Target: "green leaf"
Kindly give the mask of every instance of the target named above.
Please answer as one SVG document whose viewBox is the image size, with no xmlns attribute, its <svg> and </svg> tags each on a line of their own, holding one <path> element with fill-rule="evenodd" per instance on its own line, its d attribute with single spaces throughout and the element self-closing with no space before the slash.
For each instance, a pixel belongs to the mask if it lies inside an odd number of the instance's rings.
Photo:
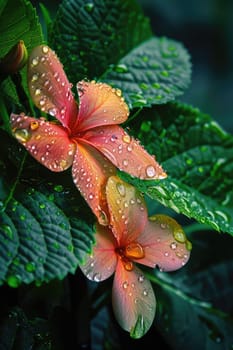
<svg viewBox="0 0 233 350">
<path fill-rule="evenodd" d="M 26 0 L 8 0 L 4 8 L 2 6 L 0 9 L 0 47 L 1 57 L 3 57 L 19 40 L 23 40 L 29 52 L 33 47 L 42 43 L 43 39 L 41 26 L 40 24 L 35 10 L 30 2 Z M 0 92 L 8 98 L 12 99 L 14 102 L 19 101 L 14 87 L 10 79 L 7 79 L 3 85 L 4 89 Z M 26 67 L 22 71 L 23 85 L 25 89 L 27 87 L 26 76 Z"/>
<path fill-rule="evenodd" d="M 156 284 L 155 288 L 157 292 L 158 307 L 156 318 L 154 325 L 160 332 L 168 344 L 175 350 L 188 349 L 193 350 L 200 349 L 207 350 L 230 349 L 233 342 L 233 336 L 232 331 L 233 321 L 232 312 L 233 308 L 232 297 L 232 275 L 233 271 L 232 250 L 232 237 L 226 235 L 222 237 L 215 232 L 211 235 L 201 232 L 197 235 L 195 232 L 191 238 L 193 245 L 193 253 L 187 265 L 179 271 L 171 273 L 166 273 L 155 270 L 155 274 L 150 276 L 152 281 Z"/>
<path fill-rule="evenodd" d="M 91 251 L 91 247 L 93 243 L 93 230 L 87 223 L 77 218 L 67 217 L 63 210 L 59 207 L 54 194 L 52 191 L 47 195 L 37 190 L 28 188 L 25 192 L 21 190 L 16 199 L 12 198 L 5 211 L 0 216 L 1 221 L 0 232 L 1 268 L 0 284 L 7 282 L 11 287 L 18 287 L 22 282 L 25 283 L 49 281 L 55 279 L 62 279 L 69 273 L 74 273 L 79 263 L 81 263 L 85 254 Z M 61 190 L 59 194 L 65 196 L 60 186 Z M 58 184 L 55 188 L 54 192 L 58 190 Z"/>
<path fill-rule="evenodd" d="M 49 326 L 47 321 L 37 318 L 29 320 L 25 314 L 22 310 L 18 308 L 13 308 L 9 313 L 0 323 L 0 348 L 3 349 L 35 349 L 42 350 L 49 349 L 51 345 L 51 337 L 49 333 Z"/>
<path fill-rule="evenodd" d="M 98 0 L 89 2 L 82 0 L 63 0 L 56 15 L 49 38 L 49 45 L 54 49 L 64 65 L 65 69 L 70 81 L 75 84 L 80 80 L 84 78 L 92 79 L 100 76 L 107 70 L 109 65 L 116 63 L 132 49 L 152 35 L 150 25 L 148 20 L 143 14 L 141 9 L 135 0 L 118 0 L 114 1 L 108 0 Z"/>
<path fill-rule="evenodd" d="M 175 103 L 164 106 L 159 106 L 155 109 L 145 110 L 134 126 L 134 131 L 150 153 L 156 154 L 157 159 L 163 166 L 168 175 L 167 179 L 160 181 L 142 181 L 128 177 L 127 180 L 131 182 L 150 197 L 157 200 L 164 205 L 188 217 L 209 225 L 215 230 L 233 234 L 233 219 L 232 215 L 233 199 L 233 180 L 231 175 L 233 170 L 233 137 L 225 132 L 221 127 L 208 116 L 189 106 Z"/>
<path fill-rule="evenodd" d="M 134 49 L 119 61 L 117 65 L 111 67 L 106 73 L 102 79 L 109 84 L 122 90 L 124 98 L 131 108 L 136 107 L 150 106 L 154 104 L 163 104 L 173 100 L 182 94 L 189 84 L 191 79 L 191 67 L 189 54 L 181 43 L 163 37 L 159 38 L 154 37 L 143 43 Z"/>
</svg>

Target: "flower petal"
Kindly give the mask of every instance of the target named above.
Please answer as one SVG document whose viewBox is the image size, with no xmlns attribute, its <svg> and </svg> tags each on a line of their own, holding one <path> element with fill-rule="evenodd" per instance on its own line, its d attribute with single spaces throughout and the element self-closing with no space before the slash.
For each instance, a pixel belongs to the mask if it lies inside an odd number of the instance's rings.
<svg viewBox="0 0 233 350">
<path fill-rule="evenodd" d="M 66 130 L 62 127 L 42 119 L 38 119 L 21 115 L 11 114 L 11 125 L 13 134 L 16 138 L 36 160 L 51 170 L 55 172 L 63 171 L 70 167 L 72 163 L 76 147 L 68 138 Z"/>
<path fill-rule="evenodd" d="M 85 133 L 85 139 L 101 152 L 118 168 L 136 177 L 143 179 L 164 179 L 167 175 L 155 159 L 155 157 L 151 156 L 136 140 L 125 132 L 124 129 L 116 125 L 108 126 L 100 128 L 100 127 Z"/>
<path fill-rule="evenodd" d="M 112 300 L 113 310 L 116 318 L 122 328 L 130 333 L 132 338 L 141 338 L 149 329 L 154 319 L 156 307 L 156 301 L 153 289 L 150 282 L 145 277 L 141 270 L 134 266 L 133 271 L 126 271 L 123 266 L 121 261 L 119 259 L 114 278 L 112 294 Z"/>
<path fill-rule="evenodd" d="M 138 243 L 143 247 L 145 254 L 144 258 L 137 260 L 138 263 L 153 267 L 158 266 L 161 271 L 171 271 L 176 270 L 184 266 L 189 259 L 192 245 L 187 239 L 183 230 L 179 224 L 172 218 L 165 215 L 155 215 L 150 218 L 143 232 L 138 239 Z"/>
<path fill-rule="evenodd" d="M 125 182 L 116 176 L 111 176 L 108 180 L 106 188 L 106 192 L 107 200 L 108 205 L 110 214 L 110 223 L 112 227 L 112 230 L 118 242 L 118 244 L 124 246 L 136 240 L 139 235 L 143 230 L 145 226 L 147 219 L 147 208 L 145 204 L 144 199 L 140 192 L 134 187 Z"/>
<path fill-rule="evenodd" d="M 119 124 L 123 122 L 128 118 L 129 112 L 128 107 L 123 98 L 119 89 L 115 89 L 108 85 L 104 83 L 97 83 L 94 81 L 88 82 L 82 81 L 77 84 L 77 88 L 79 96 L 79 111 L 78 118 L 77 122 L 79 130 L 83 131 L 98 126 L 112 124 Z"/>
<path fill-rule="evenodd" d="M 57 118 L 62 124 L 62 125 L 71 129 L 75 122 L 77 117 L 78 109 L 71 91 L 71 85 L 68 80 L 64 71 L 63 67 L 55 53 L 47 45 L 42 45 L 34 48 L 31 52 L 28 63 L 28 84 L 30 93 L 35 104 L 40 110 L 49 114 Z"/>
<path fill-rule="evenodd" d="M 94 148 L 86 144 L 82 144 L 80 141 L 77 146 L 77 151 L 75 155 L 72 170 L 73 179 L 75 184 L 97 217 L 100 224 L 106 225 L 109 223 L 108 210 L 106 201 L 106 197 L 105 188 L 108 177 L 116 173 L 116 168 L 100 153 Z"/>
<path fill-rule="evenodd" d="M 114 272 L 116 267 L 117 261 L 117 256 L 115 253 L 115 246 L 116 244 L 115 239 L 111 232 L 107 227 L 96 224 L 96 244 L 93 249 L 93 252 L 88 258 L 84 265 L 79 266 L 86 277 L 93 281 L 99 282 L 104 280 L 111 276 Z"/>
</svg>

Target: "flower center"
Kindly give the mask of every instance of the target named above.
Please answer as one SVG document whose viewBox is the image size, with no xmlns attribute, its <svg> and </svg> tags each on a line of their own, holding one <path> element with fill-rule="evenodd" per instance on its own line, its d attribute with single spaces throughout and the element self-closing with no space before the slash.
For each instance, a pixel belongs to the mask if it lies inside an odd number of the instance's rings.
<svg viewBox="0 0 233 350">
<path fill-rule="evenodd" d="M 125 247 L 119 247 L 116 249 L 116 253 L 119 255 L 121 260 L 122 260 L 124 267 L 127 271 L 129 271 L 133 270 L 133 264 L 132 259 L 140 259 L 144 257 L 145 255 L 145 253 L 142 246 L 138 243 L 136 242 L 134 242 L 129 244 Z"/>
</svg>

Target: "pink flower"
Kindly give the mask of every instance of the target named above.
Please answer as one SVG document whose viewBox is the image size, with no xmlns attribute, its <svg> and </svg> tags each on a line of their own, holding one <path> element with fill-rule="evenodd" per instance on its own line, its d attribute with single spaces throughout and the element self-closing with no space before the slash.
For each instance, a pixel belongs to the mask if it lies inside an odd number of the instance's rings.
<svg viewBox="0 0 233 350">
<path fill-rule="evenodd" d="M 130 333 L 132 337 L 139 338 L 147 332 L 151 325 L 155 316 L 156 304 L 154 292 L 151 284 L 137 264 L 142 264 L 154 268 L 159 267 L 161 271 L 171 271 L 179 269 L 186 264 L 190 256 L 191 244 L 187 239 L 180 225 L 173 219 L 164 215 L 157 215 L 153 216 L 148 219 L 146 206 L 142 195 L 132 186 L 122 181 L 117 176 L 113 176 L 108 179 L 106 187 L 106 194 L 110 217 L 110 226 L 106 226 L 96 225 L 96 243 L 91 254 L 81 269 L 88 278 L 93 281 L 102 281 L 114 274 L 112 294 L 112 303 L 115 316 L 122 328 Z"/>
<path fill-rule="evenodd" d="M 121 127 L 117 125 L 127 120 L 129 111 L 119 89 L 115 89 L 104 83 L 82 81 L 77 84 L 79 103 L 76 102 L 71 90 L 71 85 L 68 81 L 61 63 L 53 51 L 47 46 L 43 45 L 33 49 L 28 62 L 28 81 L 30 93 L 35 104 L 41 111 L 47 113 L 58 120 L 47 121 L 43 118 L 37 119 L 30 116 L 11 114 L 12 133 L 35 159 L 51 170 L 57 172 L 64 171 L 72 165 L 72 175 L 75 184 L 97 217 L 100 223 L 106 225 L 109 221 L 105 193 L 105 187 L 108 177 L 115 174 L 118 168 L 134 176 L 144 179 L 158 179 L 167 177 L 160 165 L 156 161 L 154 156 L 149 155 L 143 147 Z"/>
</svg>

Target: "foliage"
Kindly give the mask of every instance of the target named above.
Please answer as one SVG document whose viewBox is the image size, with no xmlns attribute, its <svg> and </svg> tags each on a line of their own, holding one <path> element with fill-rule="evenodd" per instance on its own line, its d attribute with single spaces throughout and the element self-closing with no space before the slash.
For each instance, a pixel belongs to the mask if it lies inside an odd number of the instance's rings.
<svg viewBox="0 0 233 350">
<path fill-rule="evenodd" d="M 26 81 L 26 68 L 0 81 L 0 133 L 1 143 L 0 166 L 0 278 L 2 301 L 10 293 L 24 296 L 14 309 L 9 301 L 2 309 L 0 316 L 0 348 L 34 349 L 64 349 L 66 344 L 89 344 L 91 330 L 94 349 L 117 349 L 125 343 L 130 348 L 140 346 L 156 336 L 173 349 L 195 349 L 201 345 L 203 349 L 231 349 L 233 342 L 232 331 L 232 302 L 231 298 L 232 256 L 231 252 L 233 229 L 232 213 L 233 203 L 233 137 L 222 129 L 213 119 L 196 108 L 176 100 L 188 87 L 191 81 L 191 66 L 189 53 L 183 44 L 169 38 L 154 36 L 149 21 L 135 0 L 118 0 L 113 3 L 108 0 L 98 0 L 87 2 L 83 0 L 62 0 L 54 18 L 39 18 L 36 10 L 28 0 L 3 0 L 0 5 L 0 61 L 19 40 L 23 40 L 29 53 L 34 46 L 45 42 L 57 53 L 72 84 L 84 78 L 103 81 L 121 89 L 131 111 L 130 119 L 123 126 L 136 137 L 150 154 L 154 154 L 167 173 L 169 178 L 161 181 L 142 181 L 119 171 L 121 177 L 138 188 L 159 211 L 169 210 L 184 223 L 184 229 L 193 243 L 192 262 L 179 272 L 164 275 L 161 271 L 147 272 L 157 295 L 157 315 L 151 330 L 143 339 L 136 341 L 126 338 L 112 317 L 109 296 L 109 280 L 97 287 L 85 281 L 78 268 L 87 253 L 91 252 L 95 239 L 93 227 L 95 218 L 72 182 L 69 169 L 62 173 L 51 173 L 29 156 L 11 135 L 9 124 L 9 116 L 12 112 L 38 115 L 38 109 L 33 108 Z M 61 341 L 62 319 L 66 319 L 71 328 Z M 71 340 L 75 327 L 73 322 L 86 331 Z M 42 313 L 35 302 L 39 298 L 45 309 Z M 66 287 L 69 291 L 69 302 L 64 302 Z M 76 314 L 72 319 L 72 302 L 76 307 Z M 43 13 L 49 16 L 49 12 L 43 4 Z M 80 289 L 74 299 L 72 290 L 77 292 L 77 284 Z M 56 314 L 59 320 L 53 324 Z"/>
</svg>

